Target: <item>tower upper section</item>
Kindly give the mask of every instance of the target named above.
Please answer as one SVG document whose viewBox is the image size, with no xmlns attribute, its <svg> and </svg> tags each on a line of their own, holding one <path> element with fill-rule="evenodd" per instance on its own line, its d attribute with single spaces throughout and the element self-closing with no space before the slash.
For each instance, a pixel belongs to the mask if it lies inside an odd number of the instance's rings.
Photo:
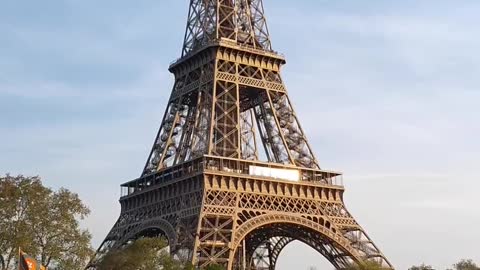
<svg viewBox="0 0 480 270">
<path fill-rule="evenodd" d="M 190 53 L 200 49 L 218 40 L 225 39 L 236 42 L 238 45 L 242 45 L 268 51 L 272 50 L 268 29 L 264 13 L 263 0 L 190 0 L 190 5 L 186 30 L 182 52 L 182 57 Z"/>
</svg>

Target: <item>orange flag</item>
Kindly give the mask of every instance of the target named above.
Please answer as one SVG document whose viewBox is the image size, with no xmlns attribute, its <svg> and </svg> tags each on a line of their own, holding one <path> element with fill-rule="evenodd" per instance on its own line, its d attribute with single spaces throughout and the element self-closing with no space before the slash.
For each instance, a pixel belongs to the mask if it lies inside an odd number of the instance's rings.
<svg viewBox="0 0 480 270">
<path fill-rule="evenodd" d="M 19 250 L 19 270 L 47 270 L 47 268 L 38 263 L 35 259 L 23 252 L 24 251 Z"/>
</svg>

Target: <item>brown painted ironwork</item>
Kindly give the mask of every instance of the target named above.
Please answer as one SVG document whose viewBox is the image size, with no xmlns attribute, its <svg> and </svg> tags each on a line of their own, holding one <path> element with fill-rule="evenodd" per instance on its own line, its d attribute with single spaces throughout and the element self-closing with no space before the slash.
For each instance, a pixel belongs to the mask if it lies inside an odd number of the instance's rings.
<svg viewBox="0 0 480 270">
<path fill-rule="evenodd" d="M 274 269 L 279 255 L 285 246 L 296 240 L 302 241 L 320 253 L 338 269 L 367 260 L 374 260 L 389 268 L 393 267 L 347 210 L 343 200 L 344 190 L 341 173 L 321 170 L 295 113 L 279 71 L 286 61 L 283 56 L 273 51 L 266 22 L 262 0 L 191 0 L 185 37 L 181 58 L 174 62 L 169 69 L 175 76 L 175 83 L 159 130 L 141 177 L 122 185 L 121 215 L 101 246 L 89 268 L 95 269 L 95 262 L 111 249 L 143 236 L 162 236 L 167 237 L 172 254 L 191 262 L 200 270 L 212 264 L 221 264 L 227 269 Z M 288 171 L 298 173 L 298 180 L 252 173 L 255 168 L 281 173 Z"/>
</svg>

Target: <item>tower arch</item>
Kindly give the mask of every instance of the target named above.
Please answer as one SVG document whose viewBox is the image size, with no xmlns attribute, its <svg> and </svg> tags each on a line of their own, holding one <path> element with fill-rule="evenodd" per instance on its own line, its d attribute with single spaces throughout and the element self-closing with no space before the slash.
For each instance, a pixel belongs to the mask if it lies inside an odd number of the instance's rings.
<svg viewBox="0 0 480 270">
<path fill-rule="evenodd" d="M 124 245 L 130 241 L 135 240 L 142 237 L 154 237 L 163 236 L 167 240 L 169 245 L 171 249 L 175 248 L 177 241 L 177 235 L 175 230 L 173 226 L 167 220 L 160 218 L 156 218 L 140 224 L 132 229 L 126 234 L 116 243 L 116 247 Z"/>
<path fill-rule="evenodd" d="M 244 223 L 237 228 L 232 247 L 233 252 L 231 253 L 229 269 L 236 269 L 235 265 L 245 261 L 251 266 L 256 266 L 254 261 L 255 253 L 259 248 L 268 249 L 269 259 L 269 269 L 275 269 L 276 262 L 281 251 L 291 242 L 296 240 L 306 244 L 314 249 L 322 255 L 338 269 L 345 267 L 353 263 L 359 263 L 364 259 L 355 248 L 351 245 L 349 240 L 342 235 L 334 228 L 327 226 L 329 222 L 319 223 L 297 215 L 279 214 L 264 214 L 256 217 Z M 247 258 L 240 260 L 241 254 L 245 254 Z M 240 251 L 243 247 L 246 251 Z"/>
</svg>

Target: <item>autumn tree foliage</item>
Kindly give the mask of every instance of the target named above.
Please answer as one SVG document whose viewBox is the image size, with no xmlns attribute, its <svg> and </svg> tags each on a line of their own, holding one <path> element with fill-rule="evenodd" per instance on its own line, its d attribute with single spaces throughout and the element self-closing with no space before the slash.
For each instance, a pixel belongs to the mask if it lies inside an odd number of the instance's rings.
<svg viewBox="0 0 480 270">
<path fill-rule="evenodd" d="M 346 270 L 388 270 L 388 268 L 385 268 L 381 265 L 375 262 L 371 261 L 367 261 L 357 264 L 353 264 L 345 269 Z"/>
<path fill-rule="evenodd" d="M 480 270 L 480 267 L 470 259 L 468 260 L 465 259 L 453 265 L 453 269 L 456 270 Z"/>
<path fill-rule="evenodd" d="M 97 270 L 118 270 L 116 269 L 128 270 L 193 270 L 193 267 L 178 260 L 173 259 L 170 255 L 167 249 L 167 243 L 164 239 L 158 238 L 141 238 L 118 249 L 112 250 L 103 257 L 98 265 Z"/>
<path fill-rule="evenodd" d="M 91 237 L 89 232 L 80 228 L 79 221 L 85 218 L 89 213 L 89 209 L 83 204 L 78 195 L 64 188 L 55 191 L 43 185 L 40 177 L 11 176 L 7 175 L 0 178 L 0 269 L 5 270 L 16 269 L 16 263 L 19 247 L 30 255 L 34 257 L 49 269 L 57 269 L 80 270 L 85 266 L 93 252 L 90 245 Z"/>
<path fill-rule="evenodd" d="M 435 270 L 432 266 L 424 264 L 417 266 L 413 266 L 410 268 L 408 269 L 411 270 Z"/>
</svg>

